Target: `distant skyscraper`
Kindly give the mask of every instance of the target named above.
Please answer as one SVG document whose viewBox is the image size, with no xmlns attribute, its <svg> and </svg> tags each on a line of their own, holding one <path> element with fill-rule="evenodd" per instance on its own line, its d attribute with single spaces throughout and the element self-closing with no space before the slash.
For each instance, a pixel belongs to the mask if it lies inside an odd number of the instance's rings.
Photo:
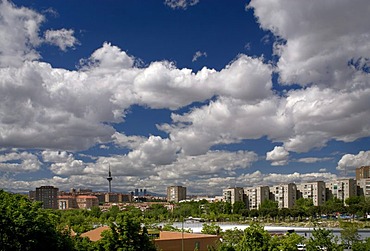
<svg viewBox="0 0 370 251">
<path fill-rule="evenodd" d="M 111 182 L 113 178 L 112 178 L 111 174 L 110 165 L 109 166 L 109 170 L 107 179 L 109 183 L 109 188 L 108 192 L 111 193 Z"/>
</svg>

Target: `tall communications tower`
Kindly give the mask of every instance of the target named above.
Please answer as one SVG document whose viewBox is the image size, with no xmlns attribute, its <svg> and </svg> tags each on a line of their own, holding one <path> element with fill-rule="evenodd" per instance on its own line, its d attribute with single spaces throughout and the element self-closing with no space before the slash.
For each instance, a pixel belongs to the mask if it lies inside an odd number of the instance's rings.
<svg viewBox="0 0 370 251">
<path fill-rule="evenodd" d="M 112 178 L 111 174 L 110 165 L 109 166 L 109 170 L 107 179 L 109 183 L 109 191 L 107 192 L 111 193 L 111 182 L 113 178 Z"/>
</svg>

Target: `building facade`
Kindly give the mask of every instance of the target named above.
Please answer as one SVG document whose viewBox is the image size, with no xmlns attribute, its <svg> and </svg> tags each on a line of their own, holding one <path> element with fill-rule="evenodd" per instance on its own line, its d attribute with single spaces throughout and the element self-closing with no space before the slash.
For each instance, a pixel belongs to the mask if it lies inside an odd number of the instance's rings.
<svg viewBox="0 0 370 251">
<path fill-rule="evenodd" d="M 90 209 L 95 206 L 99 206 L 99 201 L 97 197 L 96 196 L 88 195 L 78 195 L 77 197 L 76 195 L 76 200 L 78 207 L 78 208 L 83 209 Z"/>
<path fill-rule="evenodd" d="M 326 200 L 326 189 L 325 182 L 321 181 L 313 181 L 315 182 L 310 182 L 298 184 L 296 185 L 297 191 L 297 199 L 302 198 L 308 199 L 312 199 L 314 207 L 315 206 L 320 206 L 324 204 Z"/>
<path fill-rule="evenodd" d="M 368 179 L 363 179 L 357 180 L 357 195 L 361 196 L 370 197 L 370 178 L 366 178 Z"/>
<path fill-rule="evenodd" d="M 356 168 L 356 180 L 358 180 L 370 178 L 370 166 L 362 166 L 358 168 Z"/>
<path fill-rule="evenodd" d="M 62 195 L 58 196 L 58 209 L 63 210 L 74 209 L 78 208 L 77 201 L 76 202 L 76 197 L 72 195 Z"/>
<path fill-rule="evenodd" d="M 171 187 L 167 187 L 167 201 L 169 202 L 173 202 L 177 203 L 182 200 L 185 200 L 186 198 L 186 187 L 178 186 L 169 186 Z"/>
<path fill-rule="evenodd" d="M 38 201 L 42 202 L 42 207 L 46 209 L 58 209 L 58 193 L 59 189 L 52 186 L 43 186 L 36 188 L 35 196 L 35 200 Z"/>
<path fill-rule="evenodd" d="M 278 207 L 281 208 L 292 208 L 295 204 L 295 202 L 297 198 L 297 188 L 295 184 L 294 183 L 290 183 L 288 184 L 282 184 L 274 186 L 271 187 L 270 192 L 272 195 L 272 199 L 278 203 Z"/>
<path fill-rule="evenodd" d="M 337 198 L 343 201 L 345 201 L 347 198 L 352 197 L 357 195 L 357 185 L 356 180 L 355 180 L 351 178 L 347 179 L 338 179 L 330 182 L 326 182 L 327 196 L 326 200 L 328 200 L 332 198 Z"/>
<path fill-rule="evenodd" d="M 233 188 L 223 189 L 223 200 L 232 204 L 233 204 L 238 201 L 241 201 L 245 203 L 244 189 L 241 187 L 235 187 Z"/>
<path fill-rule="evenodd" d="M 255 209 L 259 209 L 260 206 L 262 202 L 269 199 L 270 190 L 268 186 L 259 186 L 255 187 L 250 187 L 244 188 L 244 192 L 246 196 L 247 204 L 247 208 L 248 206 L 249 210 Z"/>
</svg>

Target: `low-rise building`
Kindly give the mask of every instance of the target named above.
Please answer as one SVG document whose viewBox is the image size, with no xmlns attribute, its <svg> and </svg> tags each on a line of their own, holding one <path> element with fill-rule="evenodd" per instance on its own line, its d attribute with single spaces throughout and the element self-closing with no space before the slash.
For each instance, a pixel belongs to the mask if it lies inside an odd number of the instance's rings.
<svg viewBox="0 0 370 251">
<path fill-rule="evenodd" d="M 73 209 L 77 209 L 78 207 L 76 199 L 76 196 L 72 195 L 62 195 L 58 196 L 58 209 L 62 210 Z"/>
<path fill-rule="evenodd" d="M 88 195 L 78 195 L 77 197 L 76 195 L 76 200 L 78 207 L 78 208 L 83 209 L 90 209 L 95 206 L 99 206 L 99 201 L 97 197 L 96 196 Z"/>
</svg>

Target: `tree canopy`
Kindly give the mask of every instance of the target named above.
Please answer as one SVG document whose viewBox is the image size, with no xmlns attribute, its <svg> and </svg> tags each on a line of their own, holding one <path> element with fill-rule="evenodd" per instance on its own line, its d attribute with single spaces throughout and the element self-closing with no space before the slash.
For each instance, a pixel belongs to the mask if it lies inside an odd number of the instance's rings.
<svg viewBox="0 0 370 251">
<path fill-rule="evenodd" d="M 72 250 L 73 246 L 72 240 L 69 236 L 67 231 L 61 231 L 56 228 L 56 224 L 55 215 L 49 214 L 47 210 L 42 209 L 40 203 L 34 203 L 30 201 L 24 196 L 10 193 L 0 190 L 0 250 L 8 251 L 15 250 Z"/>
</svg>

